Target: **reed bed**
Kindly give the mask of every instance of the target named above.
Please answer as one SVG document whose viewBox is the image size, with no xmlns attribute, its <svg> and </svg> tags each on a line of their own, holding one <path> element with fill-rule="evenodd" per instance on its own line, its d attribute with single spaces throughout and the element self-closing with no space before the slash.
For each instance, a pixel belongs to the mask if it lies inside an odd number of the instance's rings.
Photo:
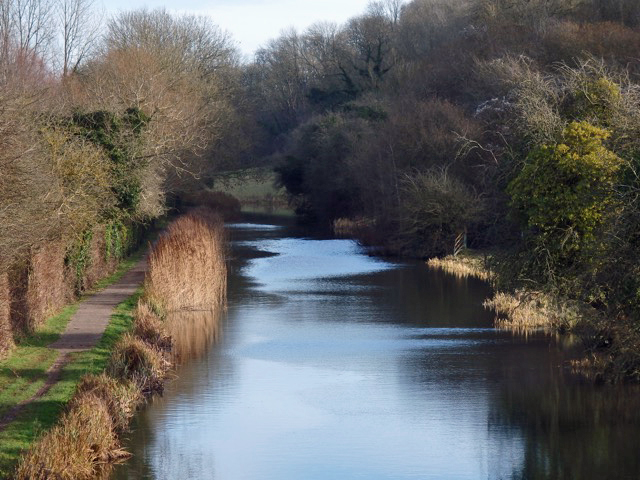
<svg viewBox="0 0 640 480">
<path fill-rule="evenodd" d="M 163 392 L 164 379 L 171 365 L 165 354 L 158 348 L 131 334 L 125 334 L 121 340 L 115 346 L 109 361 L 106 371 L 109 376 L 133 382 L 137 385 L 142 394 L 149 395 Z"/>
<path fill-rule="evenodd" d="M 583 311 L 576 302 L 563 301 L 546 293 L 520 290 L 513 293 L 496 292 L 492 298 L 485 300 L 484 307 L 493 310 L 497 313 L 496 327 L 519 331 L 543 330 L 547 331 L 556 330 L 573 330 L 585 315 L 593 315 L 593 313 Z"/>
<path fill-rule="evenodd" d="M 198 209 L 174 221 L 149 254 L 149 268 L 145 281 L 145 294 L 133 313 L 133 327 L 114 346 L 104 373 L 97 376 L 87 376 L 80 382 L 65 414 L 54 428 L 40 438 L 20 460 L 15 476 L 18 480 L 35 479 L 87 480 L 97 478 L 106 478 L 113 464 L 130 456 L 121 447 L 119 437 L 125 431 L 137 407 L 148 397 L 163 390 L 164 382 L 176 358 L 184 359 L 204 352 L 218 335 L 219 313 L 226 300 L 226 271 L 224 256 L 223 224 L 221 218 L 204 210 Z"/>
<path fill-rule="evenodd" d="M 465 255 L 459 255 L 457 256 L 449 256 L 442 258 L 432 258 L 427 261 L 427 265 L 432 268 L 441 270 L 458 278 L 463 278 L 474 277 L 486 281 L 490 281 L 491 277 L 491 273 L 486 267 L 485 262 L 482 258 Z"/>
<path fill-rule="evenodd" d="M 160 318 L 147 303 L 140 301 L 139 302 L 134 315 L 135 320 L 133 332 L 134 336 L 164 352 L 171 352 L 173 349 L 173 340 L 165 321 Z"/>
<path fill-rule="evenodd" d="M 145 281 L 145 299 L 161 316 L 171 312 L 186 310 L 212 310 L 225 303 L 226 295 L 225 235 L 222 218 L 204 208 L 199 208 L 175 220 L 160 237 L 149 255 L 148 262 L 148 271 Z"/>
<path fill-rule="evenodd" d="M 80 393 L 73 401 L 74 406 L 63 416 L 62 420 L 40 439 L 22 459 L 16 471 L 15 479 L 20 480 L 44 480 L 53 478 L 64 480 L 85 480 L 104 477 L 114 460 L 127 456 L 120 448 L 108 406 L 102 398 L 91 393 Z"/>
</svg>

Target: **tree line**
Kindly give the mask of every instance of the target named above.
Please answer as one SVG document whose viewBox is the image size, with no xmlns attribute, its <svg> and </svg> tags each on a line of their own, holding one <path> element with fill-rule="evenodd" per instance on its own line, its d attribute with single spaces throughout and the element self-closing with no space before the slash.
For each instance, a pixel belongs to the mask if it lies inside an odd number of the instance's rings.
<svg viewBox="0 0 640 480">
<path fill-rule="evenodd" d="M 211 186 L 216 171 L 257 165 L 273 167 L 300 215 L 324 223 L 347 217 L 367 226 L 368 239 L 400 254 L 424 257 L 449 254 L 458 235 L 466 233 L 470 246 L 494 252 L 493 262 L 503 286 L 548 290 L 587 304 L 615 319 L 636 319 L 640 309 L 640 277 L 634 255 L 639 238 L 640 64 L 640 4 L 633 0 L 387 0 L 373 1 L 363 13 L 340 25 L 320 21 L 302 32 L 290 28 L 258 50 L 251 62 L 241 62 L 233 40 L 209 18 L 138 9 L 102 19 L 90 0 L 6 0 L 0 4 L 0 268 L 7 272 L 43 245 L 62 238 L 70 239 L 66 263 L 81 270 L 88 234 L 96 225 L 103 225 L 109 252 L 127 235 L 127 225 L 146 224 L 164 213 L 181 193 Z"/>
<path fill-rule="evenodd" d="M 244 68 L 245 88 L 257 107 L 255 116 L 263 132 L 262 154 L 275 163 L 280 182 L 286 186 L 299 213 L 328 223 L 344 216 L 368 224 L 375 243 L 385 243 L 393 252 L 420 257 L 450 254 L 457 236 L 466 232 L 470 246 L 491 251 L 501 287 L 546 290 L 590 306 L 621 322 L 637 318 L 640 311 L 640 274 L 635 256 L 640 230 L 638 202 L 640 147 L 640 60 L 640 3 L 626 0 L 392 0 L 372 2 L 364 13 L 341 25 L 320 22 L 301 32 L 288 30 L 258 51 L 254 62 Z"/>
</svg>

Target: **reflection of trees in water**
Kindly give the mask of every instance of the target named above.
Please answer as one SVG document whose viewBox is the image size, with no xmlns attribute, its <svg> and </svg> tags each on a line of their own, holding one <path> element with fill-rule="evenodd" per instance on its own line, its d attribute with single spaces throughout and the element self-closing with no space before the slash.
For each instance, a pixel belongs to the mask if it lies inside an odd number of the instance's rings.
<svg viewBox="0 0 640 480">
<path fill-rule="evenodd" d="M 186 311 L 170 314 L 166 321 L 173 340 L 173 352 L 180 366 L 175 383 L 167 385 L 167 392 L 178 392 L 185 397 L 196 397 L 201 389 L 204 377 L 209 374 L 220 375 L 220 357 L 210 350 L 219 341 L 221 333 L 221 324 L 225 311 L 221 308 L 215 311 Z M 173 436 L 159 435 L 158 425 L 167 416 L 167 409 L 171 404 L 171 398 L 155 397 L 151 401 L 153 407 L 143 409 L 134 419 L 131 432 L 124 447 L 135 455 L 127 461 L 126 466 L 116 467 L 112 476 L 113 480 L 123 480 L 149 478 L 155 478 L 152 460 L 161 461 L 166 458 L 171 458 L 173 462 L 177 458 L 168 454 L 182 445 L 170 443 L 184 441 Z M 191 477 L 187 474 L 190 470 L 194 472 L 203 471 L 195 467 L 191 457 L 179 466 L 159 465 L 159 471 L 163 472 L 172 471 L 181 472 L 181 478 L 196 478 L 197 475 Z M 214 360 L 207 360 L 204 368 L 196 359 L 201 358 L 206 354 L 216 356 Z M 149 454 L 145 451 L 150 447 L 158 450 L 161 454 Z M 170 415 L 175 420 L 176 411 Z"/>
<path fill-rule="evenodd" d="M 640 470 L 637 437 L 640 424 L 640 391 L 636 388 L 598 387 L 586 384 L 577 384 L 557 369 L 556 374 L 549 377 L 544 383 L 533 381 L 526 375 L 519 377 L 520 381 L 505 382 L 497 397 L 489 418 L 489 429 L 516 428 L 522 432 L 525 448 L 524 463 L 513 472 L 512 478 L 532 480 L 543 479 L 575 479 L 636 478 Z"/>
<path fill-rule="evenodd" d="M 428 268 L 425 263 L 421 265 L 413 265 L 409 268 L 395 268 L 361 276 L 352 277 L 354 281 L 379 288 L 371 288 L 359 295 L 367 294 L 378 308 L 387 310 L 391 308 L 402 313 L 390 315 L 391 322 L 396 323 L 404 320 L 409 326 L 468 327 L 487 327 L 492 325 L 493 314 L 482 309 L 482 303 L 492 292 L 488 284 L 473 278 L 462 279 L 445 273 Z"/>
<path fill-rule="evenodd" d="M 222 309 L 218 309 L 214 311 L 185 311 L 169 314 L 166 320 L 167 327 L 172 338 L 173 345 L 172 352 L 178 363 L 183 363 L 191 359 L 200 357 L 207 353 L 212 344 L 218 342 L 220 331 L 220 320 L 222 313 Z"/>
</svg>

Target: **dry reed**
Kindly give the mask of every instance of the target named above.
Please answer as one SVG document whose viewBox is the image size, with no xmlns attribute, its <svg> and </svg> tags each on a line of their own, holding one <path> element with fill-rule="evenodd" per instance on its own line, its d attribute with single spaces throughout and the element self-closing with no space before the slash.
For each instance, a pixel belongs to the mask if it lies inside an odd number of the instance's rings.
<svg viewBox="0 0 640 480">
<path fill-rule="evenodd" d="M 162 392 L 164 379 L 171 365 L 164 352 L 131 334 L 125 334 L 121 340 L 115 345 L 107 367 L 106 372 L 109 376 L 134 382 L 145 396 Z"/>
<path fill-rule="evenodd" d="M 484 260 L 478 257 L 458 255 L 459 256 L 449 256 L 442 258 L 433 258 L 427 261 L 427 265 L 432 268 L 442 270 L 459 278 L 475 277 L 488 282 L 491 278 L 491 272 L 486 268 Z"/>
<path fill-rule="evenodd" d="M 525 331 L 541 329 L 546 331 L 557 330 L 572 330 L 585 315 L 593 315 L 593 312 L 587 312 L 580 308 L 578 304 L 574 302 L 564 301 L 541 292 L 523 291 L 518 291 L 514 293 L 496 292 L 491 299 L 487 299 L 484 303 L 485 308 L 494 310 L 498 315 L 496 319 L 496 327 L 520 331 Z"/>
<path fill-rule="evenodd" d="M 60 422 L 36 442 L 29 452 L 22 457 L 15 474 L 16 480 L 42 480 L 55 478 L 62 480 L 79 480 L 99 478 L 104 475 L 113 461 L 125 455 L 119 447 L 108 406 L 99 396 L 86 392 L 76 399 L 72 408 L 65 414 Z"/>
<path fill-rule="evenodd" d="M 134 325 L 133 334 L 138 338 L 150 345 L 155 347 L 162 351 L 170 352 L 173 347 L 172 337 L 169 332 L 166 324 L 152 309 L 147 303 L 141 300 L 138 305 L 134 314 Z"/>
<path fill-rule="evenodd" d="M 157 312 L 165 313 L 183 310 L 212 310 L 224 303 L 226 296 L 225 242 L 222 218 L 202 208 L 193 211 L 175 220 L 161 236 L 153 247 L 148 258 L 148 270 L 145 280 L 145 300 L 149 302 Z"/>
<path fill-rule="evenodd" d="M 118 433 L 125 431 L 138 406 L 143 402 L 143 396 L 135 383 L 117 380 L 110 377 L 103 373 L 99 375 L 87 375 L 83 377 L 76 389 L 76 393 L 69 405 L 70 410 L 73 410 L 78 404 L 82 402 L 82 398 L 87 395 L 92 395 L 100 399 L 107 408 L 112 421 L 113 428 Z"/>
</svg>

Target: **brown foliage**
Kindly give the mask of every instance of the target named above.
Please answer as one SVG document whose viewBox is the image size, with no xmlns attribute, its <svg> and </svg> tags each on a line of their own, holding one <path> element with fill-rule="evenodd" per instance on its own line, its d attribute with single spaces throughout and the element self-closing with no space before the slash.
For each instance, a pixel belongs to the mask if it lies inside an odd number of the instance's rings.
<svg viewBox="0 0 640 480">
<path fill-rule="evenodd" d="M 110 377 L 134 382 L 143 394 L 148 395 L 163 391 L 163 385 L 165 376 L 170 367 L 170 364 L 164 353 L 157 348 L 130 334 L 126 334 L 115 346 L 109 361 L 106 371 Z"/>
<path fill-rule="evenodd" d="M 152 346 L 154 346 L 163 351 L 172 351 L 173 340 L 165 323 L 152 309 L 147 303 L 140 300 L 134 314 L 134 328 L 133 332 L 135 336 Z"/>
<path fill-rule="evenodd" d="M 10 295 L 8 275 L 5 273 L 0 274 L 0 358 L 2 358 L 14 345 L 10 319 Z"/>
<path fill-rule="evenodd" d="M 31 330 L 37 327 L 48 317 L 55 313 L 71 300 L 73 294 L 70 283 L 65 274 L 64 262 L 66 247 L 65 243 L 57 240 L 39 248 L 30 257 L 26 305 L 27 309 L 27 328 Z"/>
<path fill-rule="evenodd" d="M 145 281 L 145 297 L 154 307 L 163 312 L 170 312 L 178 310 L 211 310 L 224 304 L 226 291 L 225 239 L 222 219 L 204 207 L 193 211 L 175 220 L 161 236 L 153 247 L 148 258 L 149 267 Z"/>
<path fill-rule="evenodd" d="M 43 480 L 53 478 L 64 480 L 87 480 L 97 478 L 104 474 L 110 460 L 123 456 L 114 432 L 113 423 L 108 407 L 99 396 L 87 393 L 73 402 L 74 406 L 51 431 L 44 435 L 22 459 L 16 471 L 15 478 L 19 480 Z"/>
<path fill-rule="evenodd" d="M 113 428 L 117 433 L 125 431 L 127 429 L 129 421 L 135 413 L 138 406 L 142 403 L 143 399 L 141 392 L 137 389 L 135 384 L 111 378 L 104 373 L 99 375 L 88 375 L 83 377 L 76 389 L 76 393 L 69 405 L 69 409 L 72 410 L 81 404 L 85 396 L 94 396 L 100 399 L 107 408 L 112 421 Z"/>
<path fill-rule="evenodd" d="M 621 66 L 637 73 L 640 69 L 637 60 L 637 53 L 640 49 L 640 32 L 636 29 L 629 28 L 617 23 L 610 22 L 588 23 L 575 23 L 571 21 L 563 21 L 551 24 L 547 32 L 542 39 L 542 46 L 544 50 L 545 62 L 550 63 L 560 61 L 566 62 L 576 58 L 584 57 L 586 51 L 591 56 L 601 58 L 611 64 Z"/>
</svg>

